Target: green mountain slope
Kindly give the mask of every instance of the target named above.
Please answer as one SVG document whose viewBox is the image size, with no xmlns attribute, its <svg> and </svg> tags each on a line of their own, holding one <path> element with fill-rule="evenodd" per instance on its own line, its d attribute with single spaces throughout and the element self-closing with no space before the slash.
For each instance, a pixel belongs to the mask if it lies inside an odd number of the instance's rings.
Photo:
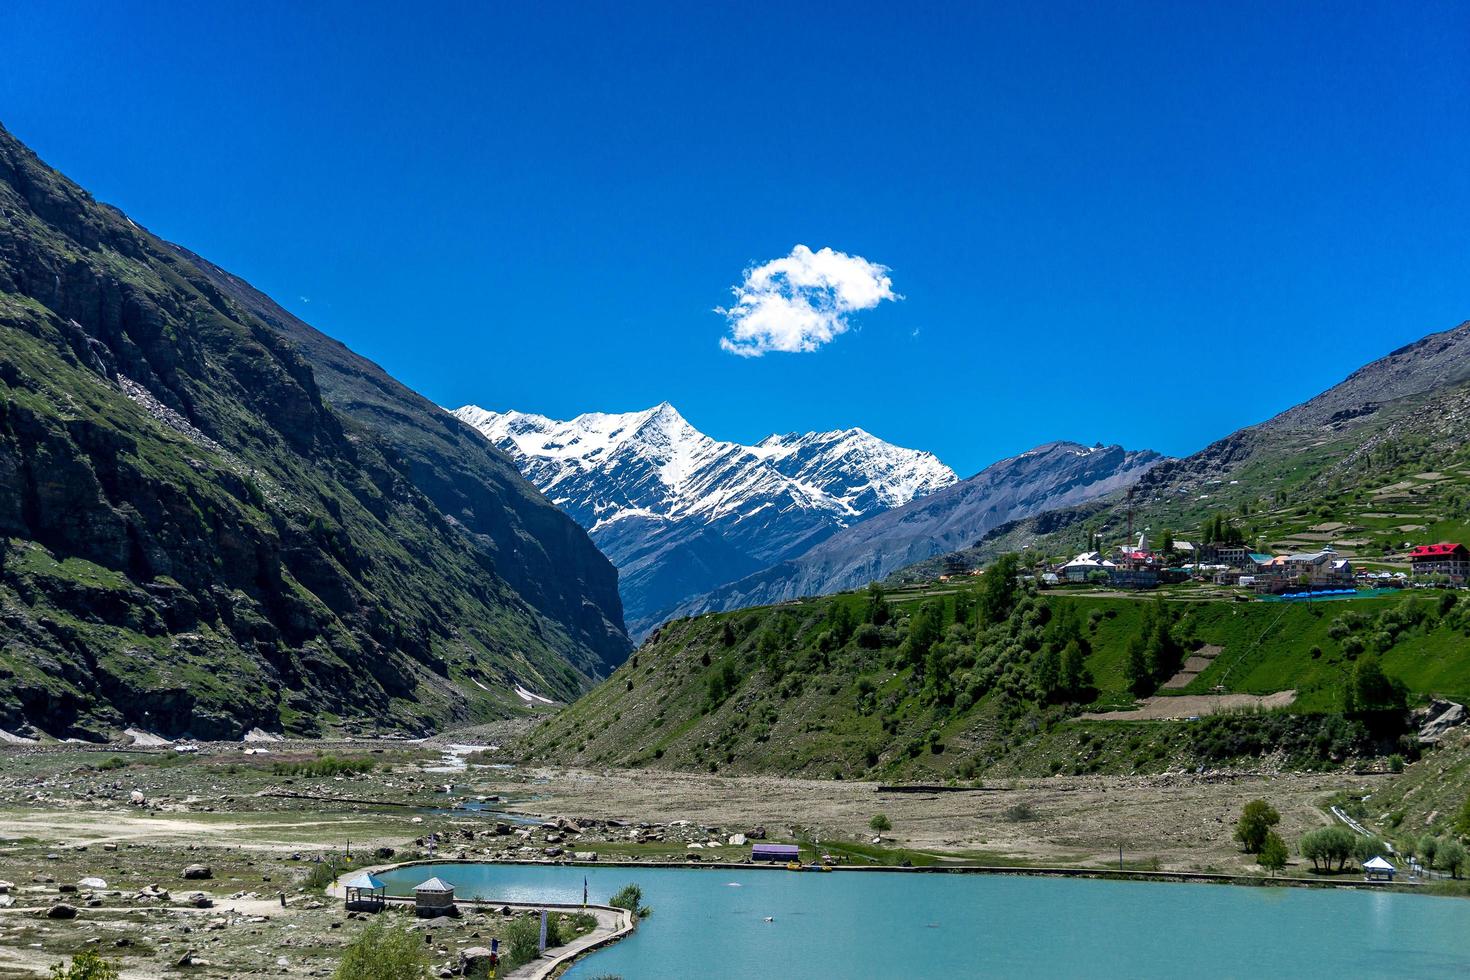
<svg viewBox="0 0 1470 980">
<path fill-rule="evenodd" d="M 947 779 L 989 774 L 1143 770 L 1217 762 L 1281 750 L 1294 765 L 1324 765 L 1345 754 L 1393 750 L 1397 745 L 1369 722 L 1343 718 L 1345 687 L 1368 658 L 1406 687 L 1409 700 L 1470 697 L 1470 605 L 1432 595 L 1297 604 L 1024 594 L 1008 616 L 987 621 L 981 592 L 968 584 L 960 589 L 893 594 L 888 620 L 876 627 L 869 596 L 854 594 L 670 622 L 608 680 L 578 702 L 536 726 L 520 747 L 529 760 L 589 766 L 628 766 L 873 778 Z M 1210 666 L 1181 688 L 1149 687 L 1164 699 L 1216 693 L 1264 695 L 1296 690 L 1290 712 L 1216 716 L 1199 722 L 1077 720 L 1080 713 L 1133 708 L 1128 668 L 1131 644 L 1148 645 L 1163 618 L 1179 660 L 1204 651 Z M 1069 646 L 1081 653 L 1082 683 L 1067 681 Z"/>
<path fill-rule="evenodd" d="M 1395 682 L 1411 702 L 1441 696 L 1463 701 L 1470 695 L 1470 603 L 1431 593 L 1304 605 L 1223 601 L 1197 589 L 1166 590 L 1164 600 L 1058 594 L 1027 597 L 1005 622 L 978 618 L 972 584 L 934 586 L 945 567 L 986 565 L 1007 552 L 1059 559 L 1087 549 L 1089 541 L 1123 542 L 1131 515 L 1134 529 L 1196 541 L 1219 515 L 1262 551 L 1313 551 L 1329 543 L 1364 567 L 1407 567 L 1403 551 L 1414 544 L 1470 536 L 1470 323 L 1393 352 L 1303 405 L 1214 443 L 1197 455 L 1156 465 L 1138 481 L 1131 497 L 1115 497 L 1001 526 L 968 550 L 912 566 L 889 578 L 899 601 L 893 622 L 846 635 L 863 617 L 863 596 L 847 596 L 671 622 L 605 684 L 532 732 L 526 750 L 532 758 L 589 764 L 625 764 L 856 776 L 935 778 L 999 772 L 1130 770 L 1217 762 L 1237 755 L 1279 750 L 1292 764 L 1311 765 L 1397 748 Z M 1177 714 L 1168 699 L 1218 693 L 1262 696 L 1292 691 L 1290 710 L 1254 716 L 1220 715 L 1187 725 L 1142 718 L 1086 721 L 1082 713 L 1132 708 L 1139 693 L 1159 699 L 1158 714 Z M 1075 645 L 1091 683 L 1057 685 L 1058 671 Z M 1198 650 L 1202 669 L 1164 688 L 1180 660 Z M 1154 668 L 1141 651 L 1168 648 Z M 1160 622 L 1173 639 L 1160 648 Z M 1377 667 L 1392 681 L 1376 684 Z"/>
<path fill-rule="evenodd" d="M 446 515 L 422 488 L 424 454 L 392 443 L 393 430 L 334 411 L 297 344 L 257 316 L 183 254 L 92 199 L 0 129 L 0 635 L 0 727 L 84 735 L 131 725 L 204 737 L 234 737 L 252 726 L 307 731 L 335 723 L 415 729 L 520 710 L 513 684 L 569 699 L 619 654 L 619 612 L 605 597 L 610 570 L 580 534 L 509 474 L 476 502 L 477 548 L 459 515 Z M 561 548 L 593 588 L 572 583 L 531 590 Z M 403 396 L 381 377 L 385 405 Z"/>
</svg>

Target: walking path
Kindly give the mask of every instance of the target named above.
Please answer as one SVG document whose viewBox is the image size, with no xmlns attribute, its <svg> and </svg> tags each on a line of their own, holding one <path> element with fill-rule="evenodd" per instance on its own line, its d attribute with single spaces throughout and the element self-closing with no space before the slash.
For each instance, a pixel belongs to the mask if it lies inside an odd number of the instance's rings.
<svg viewBox="0 0 1470 980">
<path fill-rule="evenodd" d="M 597 926 L 589 933 L 563 946 L 550 950 L 541 958 L 526 964 L 506 975 L 505 980 L 540 980 L 551 976 L 559 969 L 585 953 L 617 941 L 633 930 L 632 915 L 625 910 L 603 906 L 588 906 L 585 910 L 597 919 Z"/>
<path fill-rule="evenodd" d="M 597 920 L 596 926 L 588 933 L 562 946 L 549 949 L 544 955 L 505 975 L 504 980 L 543 980 L 582 955 L 620 940 L 633 931 L 635 924 L 632 912 L 607 905 L 509 902 L 485 899 L 457 899 L 455 904 L 489 910 L 507 908 L 519 911 L 588 912 Z M 342 899 L 345 891 L 339 879 L 325 890 L 329 898 Z M 413 904 L 414 898 L 387 895 L 386 902 L 398 904 Z M 374 873 L 396 865 L 382 865 L 357 872 Z"/>
</svg>

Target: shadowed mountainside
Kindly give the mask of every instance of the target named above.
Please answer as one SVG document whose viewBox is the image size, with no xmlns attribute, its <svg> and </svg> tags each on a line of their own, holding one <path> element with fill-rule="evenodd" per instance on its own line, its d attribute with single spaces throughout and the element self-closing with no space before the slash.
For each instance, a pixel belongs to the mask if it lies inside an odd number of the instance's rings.
<svg viewBox="0 0 1470 980">
<path fill-rule="evenodd" d="M 619 659 L 624 647 L 611 570 L 577 527 L 542 500 L 487 443 L 350 353 L 317 334 L 272 313 L 275 306 L 241 284 L 223 289 L 219 277 L 59 175 L 0 128 L 0 624 L 0 727 L 87 737 L 128 725 L 208 737 L 234 737 L 254 726 L 308 733 L 330 726 L 423 730 L 450 721 L 497 717 L 523 708 L 515 684 L 566 700 Z"/>
</svg>

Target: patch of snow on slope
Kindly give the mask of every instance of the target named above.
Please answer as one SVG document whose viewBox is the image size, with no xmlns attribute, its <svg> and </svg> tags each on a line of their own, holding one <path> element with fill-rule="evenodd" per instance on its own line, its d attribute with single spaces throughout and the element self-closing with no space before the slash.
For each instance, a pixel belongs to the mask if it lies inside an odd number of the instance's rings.
<svg viewBox="0 0 1470 980">
<path fill-rule="evenodd" d="M 539 703 L 547 705 L 552 705 L 557 702 L 529 691 L 519 684 L 516 684 L 514 689 L 517 696 L 527 703 Z"/>
</svg>

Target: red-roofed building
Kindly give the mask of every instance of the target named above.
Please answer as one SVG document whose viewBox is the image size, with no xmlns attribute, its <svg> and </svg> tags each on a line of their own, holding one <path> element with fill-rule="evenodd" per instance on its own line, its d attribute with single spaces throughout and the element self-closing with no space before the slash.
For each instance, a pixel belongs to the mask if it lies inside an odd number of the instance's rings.
<svg viewBox="0 0 1470 980">
<path fill-rule="evenodd" d="M 1458 582 L 1462 583 L 1470 577 L 1470 550 L 1463 544 L 1448 542 L 1416 546 L 1408 555 L 1414 575 L 1446 575 Z"/>
</svg>

